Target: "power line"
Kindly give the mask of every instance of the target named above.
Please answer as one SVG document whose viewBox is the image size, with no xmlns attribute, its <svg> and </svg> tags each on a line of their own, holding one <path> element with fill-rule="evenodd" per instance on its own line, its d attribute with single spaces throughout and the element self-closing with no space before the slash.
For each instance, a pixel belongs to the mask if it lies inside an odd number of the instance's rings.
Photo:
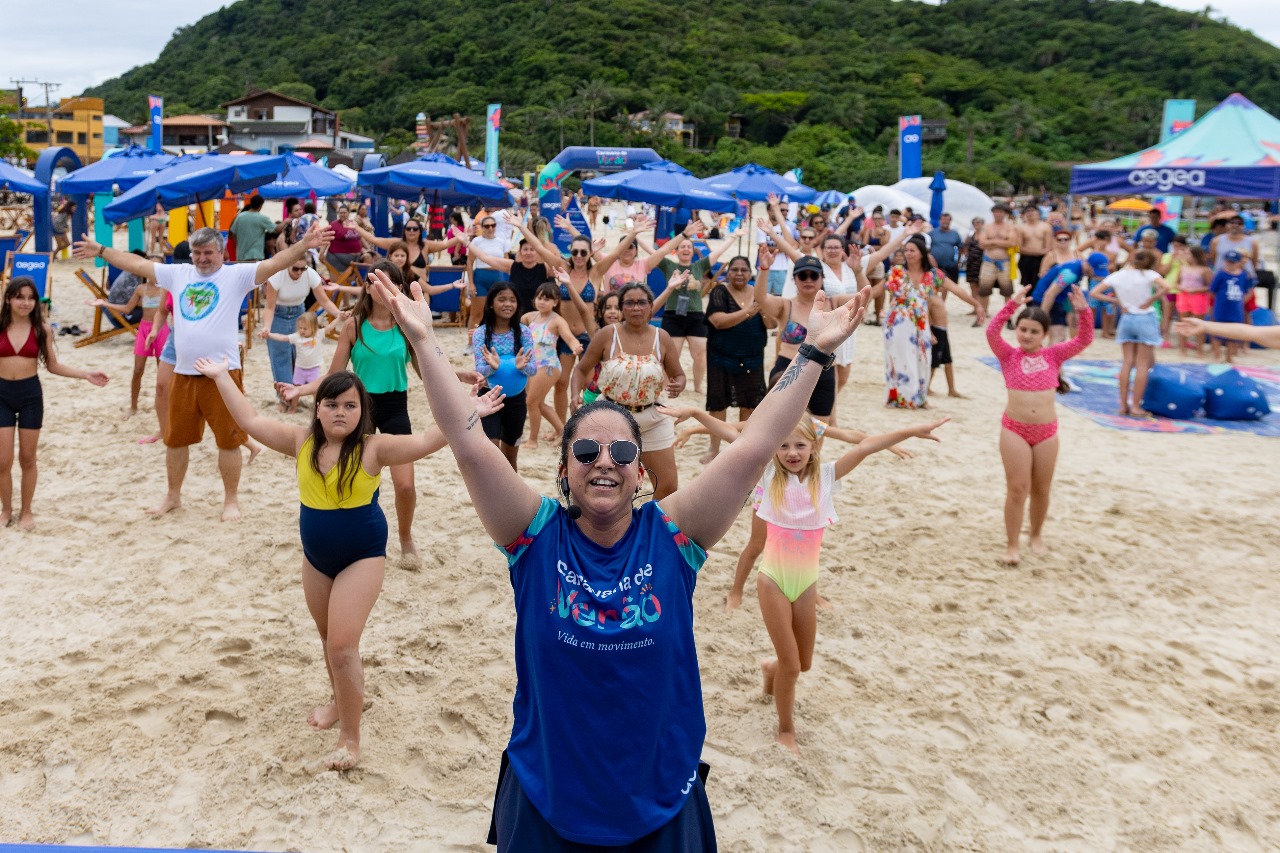
<svg viewBox="0 0 1280 853">
<path fill-rule="evenodd" d="M 30 84 L 43 87 L 45 94 L 45 101 L 46 123 L 51 143 L 53 134 L 52 119 L 53 106 L 51 99 L 51 90 L 60 88 L 61 83 L 53 83 L 36 80 L 22 80 L 10 78 L 10 82 L 19 87 L 20 94 L 22 84 Z M 21 102 L 18 107 L 21 109 Z"/>
</svg>

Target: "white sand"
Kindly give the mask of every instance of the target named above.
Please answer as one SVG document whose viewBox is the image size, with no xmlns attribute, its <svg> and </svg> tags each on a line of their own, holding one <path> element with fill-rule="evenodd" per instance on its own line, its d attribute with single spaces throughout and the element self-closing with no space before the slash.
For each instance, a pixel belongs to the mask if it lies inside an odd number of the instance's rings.
<svg viewBox="0 0 1280 853">
<path fill-rule="evenodd" d="M 935 395 L 938 413 L 954 416 L 940 445 L 913 441 L 914 461 L 878 454 L 852 475 L 838 504 L 842 522 L 827 535 L 821 588 L 836 608 L 821 614 L 815 665 L 798 683 L 800 761 L 773 745 L 774 711 L 760 693 L 758 661 L 772 652 L 750 585 L 743 609 L 726 616 L 721 605 L 749 525 L 745 512 L 706 565 L 698 595 L 698 632 L 708 724 L 709 794 L 724 850 L 1259 850 L 1280 848 L 1280 594 L 1277 590 L 1276 440 L 1260 437 L 1141 434 L 1108 430 L 1060 408 L 1062 445 L 1048 535 L 1053 554 L 1000 568 L 1004 483 L 995 441 L 1004 394 L 1000 374 L 975 362 L 986 342 L 954 305 L 951 329 L 963 401 Z M 149 369 L 141 416 L 125 424 L 132 342 L 122 337 L 81 350 L 59 339 L 63 359 L 113 375 L 106 389 L 48 376 L 35 534 L 0 529 L 5 575 L 0 597 L 0 841 L 286 850 L 483 850 L 499 757 L 511 727 L 513 617 L 503 560 L 485 540 L 448 451 L 419 463 L 415 534 L 426 558 L 418 574 L 392 568 L 363 640 L 368 696 L 362 765 L 349 773 L 307 774 L 302 765 L 333 748 L 335 733 L 313 734 L 304 719 L 328 693 L 316 632 L 303 604 L 292 461 L 267 451 L 242 479 L 243 523 L 219 524 L 220 492 L 211 438 L 193 452 L 182 509 L 157 521 L 142 514 L 164 491 L 163 448 L 133 441 L 154 427 Z M 877 432 L 927 417 L 882 408 L 879 329 L 862 329 L 855 379 L 840 399 L 840 422 Z M 60 321 L 88 324 L 70 264 L 57 265 Z M 546 446 L 522 457 L 522 474 L 541 491 L 552 493 L 556 453 Z M 251 398 L 265 410 L 271 397 L 264 346 L 253 346 L 246 376 Z M 430 423 L 421 387 L 410 397 L 416 427 Z M 681 478 L 693 477 L 703 444 L 681 454 Z M 1115 359 L 1116 345 L 1099 341 L 1087 356 Z M 1280 354 L 1253 352 L 1245 363 L 1280 364 Z M 447 348 L 461 360 L 462 336 L 446 331 Z"/>
</svg>

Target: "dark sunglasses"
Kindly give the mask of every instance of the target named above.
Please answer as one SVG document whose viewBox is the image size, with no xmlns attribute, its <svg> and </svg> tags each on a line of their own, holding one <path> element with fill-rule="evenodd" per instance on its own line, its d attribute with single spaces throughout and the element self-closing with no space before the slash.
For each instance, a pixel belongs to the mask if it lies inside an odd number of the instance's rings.
<svg viewBox="0 0 1280 853">
<path fill-rule="evenodd" d="M 486 222 L 481 224 L 483 228 L 487 228 L 496 227 L 496 223 L 492 222 Z"/>
<path fill-rule="evenodd" d="M 578 257 L 584 257 L 589 256 L 590 252 L 587 250 L 583 250 L 575 249 L 570 252 L 571 256 Z"/>
<path fill-rule="evenodd" d="M 631 440 L 615 440 L 608 445 L 609 455 L 614 464 L 620 466 L 628 465 L 636 460 L 640 452 L 639 447 Z M 585 465 L 594 464 L 599 457 L 602 449 L 601 444 L 594 439 L 582 438 L 574 441 L 571 446 L 571 453 L 576 460 Z"/>
<path fill-rule="evenodd" d="M 404 231 L 408 232 L 411 231 L 419 231 L 422 229 L 418 226 L 405 226 Z"/>
<path fill-rule="evenodd" d="M 1057 242 L 1070 242 L 1072 237 L 1068 236 L 1060 236 L 1055 238 Z"/>
<path fill-rule="evenodd" d="M 815 281 L 820 279 L 821 277 L 818 273 L 806 271 L 802 271 L 794 274 L 795 281 Z"/>
<path fill-rule="evenodd" d="M 306 271 L 309 267 L 303 266 L 301 267 L 291 267 L 291 271 L 297 273 L 302 273 Z"/>
<path fill-rule="evenodd" d="M 800 237 L 804 239 L 816 239 L 817 234 L 813 233 L 800 233 Z"/>
</svg>

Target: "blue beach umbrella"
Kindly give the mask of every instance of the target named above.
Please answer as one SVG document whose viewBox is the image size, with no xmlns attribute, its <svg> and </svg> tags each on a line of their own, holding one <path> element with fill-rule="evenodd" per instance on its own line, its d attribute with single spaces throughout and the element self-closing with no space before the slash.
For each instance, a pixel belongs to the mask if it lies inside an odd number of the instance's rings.
<svg viewBox="0 0 1280 853">
<path fill-rule="evenodd" d="M 43 196 L 48 195 L 49 189 L 39 181 L 0 159 L 0 190 Z"/>
<path fill-rule="evenodd" d="M 662 207 L 737 213 L 739 203 L 731 195 L 711 187 L 674 162 L 663 160 L 643 165 L 636 169 L 602 176 L 583 182 L 582 190 L 585 194 L 657 205 Z"/>
<path fill-rule="evenodd" d="M 733 195 L 740 199 L 751 201 L 766 201 L 769 195 L 773 194 L 783 197 L 788 201 L 807 202 L 817 195 L 817 191 L 796 181 L 790 180 L 774 171 L 754 163 L 747 163 L 728 172 L 706 178 L 703 182 L 713 189 Z"/>
<path fill-rule="evenodd" d="M 929 216 L 930 222 L 933 227 L 938 227 L 944 208 L 944 195 L 946 188 L 945 171 L 937 171 L 928 187 L 932 192 Z"/>
<path fill-rule="evenodd" d="M 153 214 L 158 203 L 169 209 L 219 199 L 228 191 L 234 194 L 245 193 L 270 182 L 289 169 L 285 155 L 224 155 L 211 153 L 200 155 L 186 155 L 176 158 L 170 165 L 144 180 L 105 207 L 104 219 L 113 224 Z"/>
<path fill-rule="evenodd" d="M 286 154 L 286 159 L 289 166 L 289 171 L 275 180 L 258 188 L 258 193 L 266 199 L 281 199 L 291 197 L 309 197 L 312 193 L 321 198 L 346 195 L 351 189 L 354 182 L 328 168 L 314 163 L 306 158 L 295 154 Z"/>
<path fill-rule="evenodd" d="M 848 199 L 847 194 L 834 190 L 831 190 L 819 193 L 813 198 L 808 200 L 810 203 L 834 209 L 845 203 Z"/>
<path fill-rule="evenodd" d="M 476 202 L 488 202 L 508 206 L 511 202 L 507 189 L 499 183 L 463 166 L 459 162 L 444 154 L 432 153 L 409 162 L 360 172 L 356 185 L 379 195 L 403 199 L 416 199 L 424 195 L 431 196 L 438 204 L 461 205 Z"/>
<path fill-rule="evenodd" d="M 65 194 L 84 195 L 99 193 L 112 193 L 117 187 L 122 191 L 127 191 L 169 164 L 175 159 L 173 155 L 155 151 L 135 145 L 131 145 L 108 157 L 83 167 L 65 176 L 58 184 L 59 191 Z"/>
</svg>

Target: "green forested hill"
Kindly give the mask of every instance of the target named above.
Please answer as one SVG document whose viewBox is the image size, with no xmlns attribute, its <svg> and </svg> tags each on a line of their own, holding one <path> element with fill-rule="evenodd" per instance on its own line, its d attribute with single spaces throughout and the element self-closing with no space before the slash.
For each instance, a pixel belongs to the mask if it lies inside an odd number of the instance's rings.
<svg viewBox="0 0 1280 853">
<path fill-rule="evenodd" d="M 1201 112 L 1235 90 L 1272 112 L 1280 112 L 1280 49 L 1207 15 L 1118 0 L 951 0 L 938 6 L 889 0 L 492 0 L 488 2 L 393 0 L 242 0 L 177 31 L 156 60 L 86 92 L 106 98 L 108 111 L 141 121 L 148 93 L 165 95 L 167 112 L 209 112 L 253 86 L 278 89 L 340 110 L 345 126 L 377 134 L 391 148 L 407 143 L 416 113 L 482 115 L 487 102 L 504 104 L 503 165 L 510 171 L 525 170 L 555 154 L 564 143 L 653 144 L 701 174 L 753 159 L 774 167 L 804 166 L 809 184 L 842 187 L 892 180 L 889 152 L 900 113 L 950 120 L 947 142 L 926 146 L 926 166 L 988 186 L 1003 178 L 1020 187 L 1064 182 L 1062 162 L 1102 158 L 1155 143 L 1164 98 L 1197 98 Z M 633 133 L 623 116 L 644 109 L 679 111 L 699 124 L 698 153 Z M 728 115 L 743 115 L 742 139 L 724 138 Z M 474 121 L 475 143 L 483 136 L 483 121 Z"/>
</svg>

